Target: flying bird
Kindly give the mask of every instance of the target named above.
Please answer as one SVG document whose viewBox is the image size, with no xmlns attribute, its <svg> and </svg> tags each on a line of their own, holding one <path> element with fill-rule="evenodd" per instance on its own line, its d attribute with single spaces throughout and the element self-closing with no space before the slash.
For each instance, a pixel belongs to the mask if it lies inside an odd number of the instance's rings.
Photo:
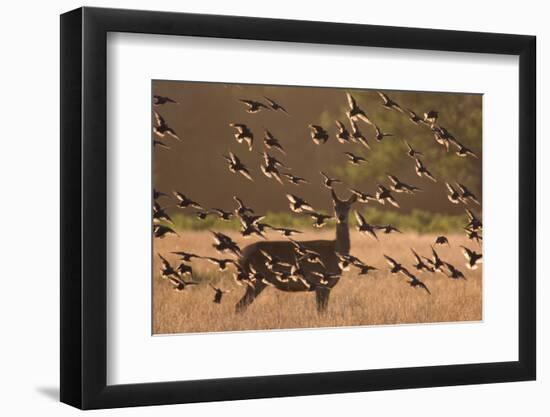
<svg viewBox="0 0 550 417">
<path fill-rule="evenodd" d="M 359 269 L 359 273 L 358 274 L 359 276 L 364 275 L 368 275 L 369 272 L 374 270 L 378 270 L 378 268 L 366 264 L 359 260 L 360 259 L 355 258 L 355 261 L 352 262 L 352 265 Z"/>
<path fill-rule="evenodd" d="M 348 157 L 349 161 L 348 162 L 353 165 L 359 165 L 362 163 L 368 162 L 367 161 L 364 157 L 356 155 L 351 152 L 342 152 Z"/>
<path fill-rule="evenodd" d="M 174 234 L 179 236 L 178 233 L 173 230 L 173 229 L 169 227 L 164 225 L 154 224 L 153 229 L 153 236 L 156 238 L 163 238 L 167 235 L 170 234 Z"/>
<path fill-rule="evenodd" d="M 335 123 L 339 130 L 337 134 L 336 133 L 336 138 L 340 143 L 345 144 L 350 142 L 351 138 L 351 137 L 350 133 L 342 122 L 337 120 Z"/>
<path fill-rule="evenodd" d="M 351 265 L 355 265 L 356 262 L 360 262 L 360 260 L 356 257 L 352 255 L 348 254 L 343 254 L 336 252 L 336 256 L 338 260 L 338 265 L 340 270 L 343 271 L 349 271 Z"/>
<path fill-rule="evenodd" d="M 450 183 L 446 182 L 445 184 L 449 192 L 447 196 L 448 200 L 454 204 L 458 204 L 462 202 L 463 202 L 462 198 L 460 194 Z"/>
<path fill-rule="evenodd" d="M 203 209 L 201 205 L 198 203 L 189 198 L 185 195 L 184 194 L 177 191 L 173 191 L 173 195 L 175 196 L 178 201 L 177 207 L 182 208 L 186 208 L 191 207 L 199 210 Z"/>
<path fill-rule="evenodd" d="M 435 182 L 438 182 L 435 178 L 431 173 L 424 165 L 420 159 L 416 158 L 415 161 L 416 166 L 415 167 L 416 172 L 419 177 L 425 176 L 426 177 Z"/>
<path fill-rule="evenodd" d="M 417 151 L 410 145 L 408 141 L 405 141 L 406 145 L 407 145 L 408 149 L 407 155 L 412 158 L 415 159 L 416 159 L 417 156 L 423 156 L 423 153 Z"/>
<path fill-rule="evenodd" d="M 180 262 L 180 264 L 177 268 L 176 270 L 180 276 L 184 275 L 188 275 L 187 274 L 192 276 L 193 272 L 192 266 L 187 264 L 184 262 Z"/>
<path fill-rule="evenodd" d="M 465 228 L 465 229 L 468 239 L 476 241 L 479 245 L 481 245 L 482 237 L 480 233 L 476 230 L 468 228 Z"/>
<path fill-rule="evenodd" d="M 357 230 L 361 233 L 365 234 L 375 239 L 375 240 L 379 240 L 376 234 L 376 231 L 377 227 L 366 222 L 366 221 L 363 215 L 357 211 L 355 211 L 355 217 L 357 221 Z"/>
<path fill-rule="evenodd" d="M 444 266 L 444 261 L 440 258 L 438 254 L 433 247 L 431 247 L 432 251 L 432 257 L 431 264 L 434 270 L 434 271 L 443 272 L 441 268 Z"/>
<path fill-rule="evenodd" d="M 405 183 L 399 180 L 395 175 L 387 174 L 387 176 L 391 182 L 392 183 L 390 187 L 392 190 L 398 193 L 405 193 L 414 194 L 415 192 L 422 191 L 421 188 L 411 185 Z"/>
<path fill-rule="evenodd" d="M 287 200 L 288 198 L 290 205 L 289 203 L 290 208 L 293 212 L 300 213 L 304 212 L 305 211 L 315 211 L 312 206 L 303 199 L 295 195 L 291 194 L 286 194 Z"/>
<path fill-rule="evenodd" d="M 169 197 L 169 195 L 165 193 L 158 191 L 155 189 L 153 189 L 153 199 L 156 200 L 162 197 Z"/>
<path fill-rule="evenodd" d="M 281 178 L 281 174 L 278 169 L 276 164 L 272 163 L 267 163 L 260 166 L 261 170 L 266 177 L 274 179 L 281 184 L 283 184 L 283 182 Z"/>
<path fill-rule="evenodd" d="M 408 117 L 411 122 L 417 125 L 418 125 L 421 123 L 425 124 L 425 121 L 421 118 L 413 111 L 409 109 L 407 109 Z"/>
<path fill-rule="evenodd" d="M 248 237 L 253 235 L 257 235 L 265 239 L 266 238 L 264 234 L 262 229 L 260 229 L 259 224 L 254 220 L 249 220 L 244 216 L 239 218 L 241 223 L 242 227 L 240 232 L 243 237 Z M 259 216 L 262 217 L 264 216 Z"/>
<path fill-rule="evenodd" d="M 332 178 L 322 171 L 320 171 L 320 173 L 324 178 L 323 184 L 324 184 L 326 188 L 332 189 L 333 188 L 333 184 L 340 183 L 342 183 L 342 181 L 336 178 Z"/>
<path fill-rule="evenodd" d="M 255 221 L 250 221 L 243 217 L 239 218 L 242 228 L 241 226 L 240 234 L 246 238 L 253 235 L 256 235 L 265 239 L 266 239 L 264 232 L 265 228 L 259 226 L 259 224 Z"/>
<path fill-rule="evenodd" d="M 179 276 L 178 272 L 174 269 L 170 263 L 159 253 L 158 254 L 162 264 L 160 270 L 160 276 L 165 279 L 171 276 L 178 278 Z"/>
<path fill-rule="evenodd" d="M 397 233 L 403 233 L 400 230 L 391 224 L 387 224 L 389 225 L 383 225 L 375 227 L 379 230 L 382 230 L 384 234 L 389 234 L 394 232 Z"/>
<path fill-rule="evenodd" d="M 226 271 L 229 265 L 237 265 L 237 263 L 235 260 L 227 258 L 221 258 L 207 257 L 203 257 L 203 259 L 205 259 L 209 262 L 217 266 L 219 271 Z"/>
<path fill-rule="evenodd" d="M 446 245 L 450 246 L 450 244 L 447 237 L 442 235 L 441 236 L 437 236 L 435 240 L 434 244 L 439 245 L 448 244 Z"/>
<path fill-rule="evenodd" d="M 169 277 L 170 282 L 173 286 L 174 290 L 175 290 L 179 292 L 183 291 L 188 286 L 194 285 L 198 285 L 198 282 L 186 281 L 178 277 L 171 277 L 173 276 Z"/>
<path fill-rule="evenodd" d="M 239 144 L 245 142 L 248 146 L 249 151 L 252 151 L 253 147 L 254 136 L 252 131 L 245 124 L 239 123 L 230 123 L 229 126 L 234 128 L 238 131 L 233 135 Z"/>
<path fill-rule="evenodd" d="M 232 219 L 233 215 L 233 213 L 224 210 L 219 208 L 212 208 L 211 210 L 217 214 L 221 220 L 228 221 L 229 221 Z"/>
<path fill-rule="evenodd" d="M 307 126 L 311 129 L 311 137 L 313 141 L 316 145 L 320 145 L 325 143 L 328 141 L 329 137 L 328 132 L 322 127 L 318 125 L 315 125 L 311 124 Z"/>
<path fill-rule="evenodd" d="M 346 93 L 347 98 L 349 107 L 349 109 L 346 114 L 350 121 L 357 122 L 359 119 L 371 125 L 373 124 L 366 114 L 357 104 L 355 99 L 350 93 Z"/>
<path fill-rule="evenodd" d="M 180 257 L 180 260 L 186 262 L 191 262 L 193 258 L 200 258 L 200 256 L 195 254 L 182 251 L 176 251 L 171 253 L 174 254 Z"/>
<path fill-rule="evenodd" d="M 286 154 L 286 153 L 283 148 L 279 141 L 270 131 L 266 129 L 264 132 L 264 143 L 267 149 L 272 150 L 270 149 L 275 149 L 279 150 L 282 154 Z"/>
<path fill-rule="evenodd" d="M 339 273 L 333 273 L 325 271 L 311 271 L 311 275 L 315 276 L 319 280 L 318 284 L 325 286 L 329 284 L 331 280 L 338 278 L 340 278 L 341 274 Z"/>
<path fill-rule="evenodd" d="M 471 156 L 475 158 L 475 159 L 479 159 L 477 155 L 472 150 L 456 140 L 451 141 L 457 148 L 456 155 L 463 157 Z"/>
<path fill-rule="evenodd" d="M 447 152 L 449 151 L 450 143 L 457 143 L 454 137 L 445 127 L 432 125 L 432 130 L 434 133 L 434 140 L 439 144 L 445 148 Z"/>
<path fill-rule="evenodd" d="M 351 133 L 351 141 L 356 142 L 362 145 L 368 149 L 370 149 L 370 146 L 366 137 L 360 130 L 355 121 L 351 121 L 352 132 Z"/>
<path fill-rule="evenodd" d="M 389 137 L 394 136 L 394 135 L 390 133 L 386 133 L 382 131 L 380 127 L 376 125 L 374 125 L 375 129 L 375 139 L 379 142 L 381 142 L 384 138 L 385 137 Z"/>
<path fill-rule="evenodd" d="M 249 171 L 236 155 L 229 151 L 229 156 L 223 156 L 225 160 L 229 163 L 229 170 L 233 173 L 238 173 L 251 181 L 253 181 Z"/>
<path fill-rule="evenodd" d="M 392 274 L 396 274 L 401 272 L 403 273 L 408 270 L 401 264 L 394 259 L 384 254 L 383 256 L 386 258 L 387 262 L 390 267 L 390 271 Z"/>
<path fill-rule="evenodd" d="M 407 270 L 402 271 L 406 276 L 406 277 L 410 279 L 408 282 L 411 287 L 416 288 L 418 287 L 423 289 L 430 295 L 432 294 L 431 293 L 427 286 L 415 276 Z"/>
<path fill-rule="evenodd" d="M 240 215 L 248 213 L 254 213 L 253 209 L 245 205 L 243 201 L 238 197 L 237 196 L 233 196 L 234 201 L 237 202 L 238 207 L 235 209 L 235 213 L 240 216 Z"/>
<path fill-rule="evenodd" d="M 388 189 L 384 186 L 380 184 L 378 184 L 378 190 L 376 194 L 376 198 L 379 203 L 383 205 L 386 201 L 388 202 L 395 207 L 398 208 L 400 207 L 396 200 L 395 200 L 391 194 L 390 190 Z"/>
<path fill-rule="evenodd" d="M 199 210 L 195 212 L 195 217 L 200 220 L 204 220 L 211 214 L 209 211 L 203 210 Z"/>
<path fill-rule="evenodd" d="M 404 111 L 396 102 L 391 99 L 385 94 L 381 92 L 378 92 L 379 96 L 381 97 L 383 101 L 382 106 L 386 108 L 386 109 L 399 111 L 399 112 L 403 113 Z"/>
<path fill-rule="evenodd" d="M 263 109 L 270 110 L 270 107 L 269 107 L 263 103 L 258 101 L 245 99 L 239 99 L 240 102 L 244 103 L 247 107 L 246 112 L 253 114 L 260 112 Z"/>
<path fill-rule="evenodd" d="M 305 184 L 310 182 L 303 178 L 302 177 L 296 176 L 290 173 L 282 173 L 281 175 L 286 178 L 288 182 L 295 185 L 299 185 L 303 183 Z"/>
<path fill-rule="evenodd" d="M 170 216 L 166 213 L 165 209 L 160 206 L 156 201 L 153 206 L 153 221 L 156 222 L 162 221 L 166 221 L 171 224 L 174 224 Z"/>
<path fill-rule="evenodd" d="M 280 267 L 291 267 L 291 264 L 285 261 L 281 258 L 273 254 L 269 254 L 269 253 L 265 251 L 260 249 L 260 251 L 264 257 L 265 258 L 266 258 L 265 264 L 268 270 L 272 271 L 279 268 Z"/>
<path fill-rule="evenodd" d="M 218 251 L 222 253 L 228 251 L 233 253 L 238 256 L 241 256 L 241 251 L 237 244 L 228 236 L 223 234 L 223 233 L 211 231 L 214 237 L 214 242 L 215 242 L 212 246 Z"/>
<path fill-rule="evenodd" d="M 265 151 L 264 150 L 261 154 L 264 159 L 265 164 L 268 165 L 275 167 L 279 167 L 288 168 L 281 162 L 276 158 L 270 155 Z"/>
<path fill-rule="evenodd" d="M 318 263 L 325 268 L 321 255 L 317 252 L 308 248 L 299 242 L 292 239 L 289 239 L 294 246 L 295 251 L 300 257 L 299 261 L 305 260 L 310 263 Z"/>
<path fill-rule="evenodd" d="M 478 264 L 483 262 L 482 261 L 482 254 L 470 249 L 464 246 L 461 246 L 463 250 L 464 255 L 467 260 L 466 265 L 467 268 L 473 270 L 477 269 Z"/>
<path fill-rule="evenodd" d="M 371 194 L 364 192 L 362 192 L 356 189 L 350 189 L 349 191 L 353 194 L 357 196 L 357 201 L 361 203 L 367 203 L 370 201 L 378 201 L 376 197 L 371 195 Z"/>
<path fill-rule="evenodd" d="M 288 115 L 290 115 L 289 114 L 285 108 L 281 105 L 275 101 L 265 96 L 264 97 L 268 102 L 271 109 L 277 111 L 281 111 Z"/>
<path fill-rule="evenodd" d="M 434 269 L 426 264 L 416 252 L 415 250 L 411 248 L 411 250 L 415 258 L 416 262 L 416 263 L 412 265 L 418 270 L 420 271 L 425 270 L 429 272 L 434 272 Z"/>
<path fill-rule="evenodd" d="M 230 292 L 230 290 L 223 290 L 217 287 L 216 287 L 211 283 L 209 283 L 209 285 L 215 292 L 213 300 L 213 303 L 220 304 L 222 299 L 223 295 Z"/>
<path fill-rule="evenodd" d="M 274 227 L 273 230 L 280 232 L 283 236 L 288 237 L 290 237 L 296 234 L 302 233 L 301 231 L 293 229 L 280 227 Z"/>
<path fill-rule="evenodd" d="M 480 203 L 476 196 L 464 185 L 460 183 L 456 183 L 461 193 L 461 197 L 463 201 L 469 200 L 473 202 L 478 205 L 480 205 Z"/>
<path fill-rule="evenodd" d="M 235 281 L 237 285 L 242 286 L 243 282 L 247 285 L 253 288 L 255 287 L 254 282 L 255 282 L 254 278 L 250 275 L 248 271 L 247 271 L 239 265 L 237 263 L 235 271 L 233 273 L 233 278 Z"/>
<path fill-rule="evenodd" d="M 451 264 L 447 262 L 443 262 L 447 268 L 450 274 L 446 274 L 449 278 L 454 279 L 466 279 L 466 278 L 463 273 Z"/>
<path fill-rule="evenodd" d="M 153 132 L 158 136 L 162 138 L 167 134 L 180 141 L 181 141 L 180 137 L 176 133 L 171 127 L 169 127 L 165 120 L 158 112 L 154 111 L 156 126 L 153 127 Z"/>
<path fill-rule="evenodd" d="M 313 224 L 314 227 L 319 228 L 323 227 L 326 223 L 326 221 L 334 218 L 334 216 L 322 214 L 320 213 L 313 212 L 308 214 L 315 220 Z"/>
<path fill-rule="evenodd" d="M 159 95 L 153 95 L 153 105 L 156 106 L 162 105 L 168 103 L 179 104 L 178 102 L 168 97 Z"/>
<path fill-rule="evenodd" d="M 477 230 L 482 229 L 482 223 L 469 208 L 465 208 L 469 221 L 469 223 L 465 226 L 468 228 L 472 228 L 470 229 Z"/>
</svg>

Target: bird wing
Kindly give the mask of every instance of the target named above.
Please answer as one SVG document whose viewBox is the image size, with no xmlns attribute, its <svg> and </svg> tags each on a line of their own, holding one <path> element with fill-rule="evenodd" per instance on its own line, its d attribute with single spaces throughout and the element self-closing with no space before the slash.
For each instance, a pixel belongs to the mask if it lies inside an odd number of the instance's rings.
<svg viewBox="0 0 550 417">
<path fill-rule="evenodd" d="M 385 94 L 381 92 L 378 92 L 378 94 L 382 99 L 384 102 L 384 104 L 387 104 L 389 101 L 389 97 Z"/>
<path fill-rule="evenodd" d="M 419 255 L 415 252 L 415 250 L 411 248 L 411 250 L 417 262 L 417 263 L 421 263 L 421 259 Z"/>
<path fill-rule="evenodd" d="M 373 125 L 373 122 L 364 114 L 358 114 L 357 117 L 370 125 Z"/>
<path fill-rule="evenodd" d="M 457 192 L 456 191 L 452 185 L 450 183 L 446 182 L 445 184 L 449 192 L 453 193 Z"/>
<path fill-rule="evenodd" d="M 397 201 L 391 196 L 391 195 L 387 197 L 387 199 L 390 203 L 391 204 L 395 207 L 397 208 L 401 208 L 400 207 Z"/>
<path fill-rule="evenodd" d="M 398 178 L 396 176 L 389 174 L 387 174 L 387 176 L 394 185 L 397 185 L 399 182 Z"/>
<path fill-rule="evenodd" d="M 161 126 L 165 124 L 165 121 L 161 115 L 156 111 L 154 111 L 155 121 L 158 126 Z"/>
<path fill-rule="evenodd" d="M 431 295 L 431 293 L 427 286 L 422 282 L 420 281 L 418 281 L 418 285 L 422 288 L 430 295 Z"/>
<path fill-rule="evenodd" d="M 295 196 L 291 194 L 286 194 L 287 199 L 291 202 L 295 204 L 296 204 L 299 199 Z"/>
<path fill-rule="evenodd" d="M 356 106 L 356 102 L 352 95 L 350 93 L 346 93 L 347 98 L 350 108 L 355 108 Z"/>
<path fill-rule="evenodd" d="M 472 251 L 466 247 L 462 246 L 461 246 L 463 249 L 463 253 L 466 259 L 469 260 L 470 260 L 472 255 L 473 255 L 473 251 Z"/>
<path fill-rule="evenodd" d="M 431 172 L 424 168 L 424 175 L 430 179 L 435 182 L 437 182 L 436 178 L 431 174 Z"/>
<path fill-rule="evenodd" d="M 396 261 L 392 258 L 386 255 L 383 256 L 386 258 L 387 262 L 390 266 L 394 267 L 398 265 L 398 262 Z"/>
<path fill-rule="evenodd" d="M 366 222 L 363 215 L 357 211 L 354 212 L 355 216 L 355 217 L 360 226 L 363 226 Z"/>
<path fill-rule="evenodd" d="M 181 139 L 176 133 L 173 129 L 170 128 L 165 132 L 176 139 L 181 141 Z"/>
</svg>

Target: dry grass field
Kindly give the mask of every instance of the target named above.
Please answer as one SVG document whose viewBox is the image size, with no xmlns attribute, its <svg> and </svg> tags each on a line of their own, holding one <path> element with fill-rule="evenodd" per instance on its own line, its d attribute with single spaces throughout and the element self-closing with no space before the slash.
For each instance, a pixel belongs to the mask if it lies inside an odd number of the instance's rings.
<svg viewBox="0 0 550 417">
<path fill-rule="evenodd" d="M 268 287 L 243 314 L 235 314 L 235 303 L 244 295 L 245 288 L 236 284 L 229 272 L 219 272 L 215 266 L 201 259 L 193 259 L 194 279 L 200 283 L 181 292 L 174 291 L 169 282 L 159 277 L 160 262 L 156 253 L 160 253 L 176 266 L 177 258 L 169 252 L 183 250 L 207 256 L 219 256 L 212 247 L 211 234 L 205 231 L 185 232 L 180 237 L 171 236 L 154 240 L 153 313 L 153 333 L 157 334 L 324 327 L 412 323 L 426 323 L 460 321 L 477 321 L 482 319 L 482 266 L 473 271 L 467 269 L 459 244 L 481 251 L 462 234 L 447 235 L 452 246 L 437 246 L 437 250 L 443 260 L 450 262 L 464 273 L 468 280 L 453 280 L 441 274 L 420 273 L 416 275 L 430 288 L 431 296 L 421 289 L 414 289 L 408 285 L 403 275 L 391 275 L 383 257 L 384 253 L 401 262 L 412 271 L 413 256 L 409 248 L 413 247 L 420 255 L 431 256 L 429 245 L 435 241 L 435 235 L 430 234 L 418 235 L 413 233 L 381 235 L 379 243 L 355 232 L 351 234 L 351 253 L 367 263 L 378 268 L 367 276 L 357 276 L 355 268 L 343 273 L 342 279 L 332 290 L 327 312 L 323 316 L 317 313 L 314 293 L 287 293 Z M 334 230 L 329 229 L 316 232 L 303 233 L 298 240 L 322 239 L 334 239 Z M 224 295 L 221 304 L 212 303 L 214 293 L 208 282 L 232 292 Z M 237 233 L 226 232 L 242 247 L 255 241 L 252 237 L 245 242 Z M 281 235 L 268 234 L 269 240 L 279 240 Z"/>
</svg>

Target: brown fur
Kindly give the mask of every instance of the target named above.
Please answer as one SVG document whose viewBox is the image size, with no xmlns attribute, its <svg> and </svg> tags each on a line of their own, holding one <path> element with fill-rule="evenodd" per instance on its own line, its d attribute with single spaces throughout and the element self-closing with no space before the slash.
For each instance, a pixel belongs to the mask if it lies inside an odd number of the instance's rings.
<svg viewBox="0 0 550 417">
<path fill-rule="evenodd" d="M 269 283 L 279 290 L 289 292 L 303 292 L 315 291 L 318 311 L 323 312 L 327 307 L 331 289 L 339 282 L 339 278 L 331 279 L 326 286 L 313 286 L 307 287 L 300 281 L 281 282 L 273 272 L 269 271 L 265 264 L 265 258 L 262 252 L 275 255 L 283 261 L 292 264 L 297 260 L 293 244 L 289 241 L 262 241 L 250 245 L 244 248 L 239 263 L 245 270 L 250 271 L 250 264 L 258 272 L 262 274 Z M 349 210 L 356 199 L 355 195 L 346 201 L 339 200 L 333 190 L 332 192 L 335 212 L 338 222 L 335 240 L 316 240 L 300 242 L 303 246 L 318 253 L 322 260 L 325 268 L 319 264 L 303 262 L 301 264 L 308 278 L 311 271 L 325 271 L 331 273 L 339 273 L 337 253 L 348 254 L 350 247 L 348 224 Z M 267 284 L 256 281 L 254 287 L 248 287 L 243 297 L 236 305 L 236 312 L 243 312 L 265 288 Z"/>
</svg>

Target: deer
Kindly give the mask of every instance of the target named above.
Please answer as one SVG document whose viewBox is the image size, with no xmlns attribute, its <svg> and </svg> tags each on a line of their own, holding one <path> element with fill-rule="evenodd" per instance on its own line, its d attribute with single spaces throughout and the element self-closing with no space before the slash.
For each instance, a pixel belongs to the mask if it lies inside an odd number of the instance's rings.
<svg viewBox="0 0 550 417">
<path fill-rule="evenodd" d="M 236 305 L 236 313 L 243 313 L 263 291 L 269 285 L 279 290 L 287 292 L 315 292 L 317 311 L 321 314 L 327 310 L 331 290 L 339 282 L 341 273 L 338 263 L 338 255 L 348 255 L 351 247 L 349 228 L 348 222 L 350 209 L 357 199 L 355 194 L 346 200 L 340 200 L 331 187 L 331 194 L 337 222 L 336 229 L 336 236 L 334 240 L 314 240 L 296 242 L 301 246 L 319 254 L 322 263 L 314 263 L 302 262 L 300 265 L 307 281 L 313 282 L 318 279 L 315 273 L 323 272 L 334 276 L 322 285 L 307 285 L 302 280 L 282 279 L 266 266 L 266 254 L 276 258 L 288 264 L 295 265 L 296 261 L 295 243 L 291 240 L 281 241 L 261 241 L 248 245 L 242 249 L 242 254 L 238 262 L 241 268 L 249 273 L 253 271 L 264 278 L 255 281 L 254 285 L 247 286 L 245 293 Z"/>
</svg>

